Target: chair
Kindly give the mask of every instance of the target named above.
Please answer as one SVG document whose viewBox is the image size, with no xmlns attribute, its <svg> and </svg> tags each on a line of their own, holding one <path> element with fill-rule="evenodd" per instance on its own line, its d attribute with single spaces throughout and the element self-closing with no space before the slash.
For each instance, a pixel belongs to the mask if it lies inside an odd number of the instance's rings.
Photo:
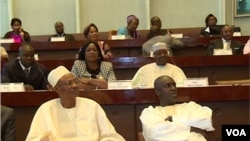
<svg viewBox="0 0 250 141">
<path fill-rule="evenodd" d="M 216 84 L 219 85 L 237 85 L 246 84 L 250 84 L 250 79 L 242 79 L 240 80 L 220 80 L 216 81 Z"/>
<path fill-rule="evenodd" d="M 117 30 L 109 30 L 108 39 L 111 40 L 112 39 L 112 35 L 117 35 Z"/>
<path fill-rule="evenodd" d="M 142 132 L 138 132 L 137 135 L 137 137 L 138 141 L 145 141 L 144 137 L 143 136 Z"/>
</svg>

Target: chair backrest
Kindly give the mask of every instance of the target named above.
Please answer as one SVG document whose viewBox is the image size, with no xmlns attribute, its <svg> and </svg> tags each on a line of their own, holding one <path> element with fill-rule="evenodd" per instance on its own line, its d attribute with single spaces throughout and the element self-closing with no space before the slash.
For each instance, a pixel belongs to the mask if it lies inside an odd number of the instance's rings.
<svg viewBox="0 0 250 141">
<path fill-rule="evenodd" d="M 220 80 L 216 81 L 216 84 L 219 85 L 235 85 L 246 84 L 250 84 L 250 79 L 242 79 L 240 80 Z"/>
<path fill-rule="evenodd" d="M 138 132 L 137 135 L 137 140 L 140 141 L 145 141 L 144 137 L 143 136 L 142 132 Z"/>
</svg>

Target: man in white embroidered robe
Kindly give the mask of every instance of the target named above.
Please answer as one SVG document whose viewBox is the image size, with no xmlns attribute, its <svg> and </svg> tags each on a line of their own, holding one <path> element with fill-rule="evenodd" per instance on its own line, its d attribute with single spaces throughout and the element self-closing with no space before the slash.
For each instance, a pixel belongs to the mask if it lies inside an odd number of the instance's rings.
<svg viewBox="0 0 250 141">
<path fill-rule="evenodd" d="M 212 110 L 206 106 L 202 106 L 196 103 L 191 101 L 191 102 L 179 104 L 175 104 L 175 97 L 177 96 L 177 92 L 176 85 L 174 81 L 171 77 L 164 75 L 166 76 L 161 76 L 156 79 L 154 84 L 155 90 L 156 95 L 159 97 L 160 105 L 155 107 L 150 106 L 142 111 L 140 118 L 142 125 L 143 131 L 143 135 L 146 141 L 206 141 L 206 138 L 201 134 L 197 132 L 193 132 L 193 129 L 203 131 L 201 130 L 209 131 L 213 131 L 214 129 L 212 125 Z"/>
<path fill-rule="evenodd" d="M 64 66 L 60 66 L 55 69 L 51 71 L 48 77 L 48 80 L 52 87 L 58 94 L 59 98 L 51 100 L 47 102 L 40 106 L 35 115 L 30 128 L 26 141 L 125 141 L 123 137 L 116 132 L 113 126 L 107 118 L 105 113 L 99 104 L 92 100 L 86 98 L 82 98 L 78 97 L 79 93 L 78 88 L 78 81 Z"/>
<path fill-rule="evenodd" d="M 154 63 L 147 64 L 143 66 L 137 71 L 132 80 L 132 84 L 133 88 L 153 88 L 154 86 L 154 82 L 156 78 L 162 75 L 166 75 L 170 76 L 174 79 L 177 84 L 177 86 L 182 86 L 185 80 L 186 80 L 186 76 L 182 70 L 182 69 L 175 65 L 170 63 L 168 63 L 168 58 L 169 54 L 167 49 L 167 45 L 164 43 L 159 42 L 159 43 L 154 44 L 152 48 L 155 61 Z"/>
</svg>

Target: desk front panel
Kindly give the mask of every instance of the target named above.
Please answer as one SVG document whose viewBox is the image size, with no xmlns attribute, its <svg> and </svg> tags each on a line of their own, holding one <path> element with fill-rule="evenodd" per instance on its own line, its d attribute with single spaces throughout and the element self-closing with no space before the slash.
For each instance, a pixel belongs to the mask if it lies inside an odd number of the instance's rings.
<svg viewBox="0 0 250 141">
<path fill-rule="evenodd" d="M 226 66 L 208 67 L 201 67 L 200 70 L 200 77 L 208 77 L 209 84 L 212 85 L 216 84 L 216 81 L 219 80 L 235 80 L 246 79 L 250 79 L 250 67 L 248 66 L 236 66 L 238 67 L 231 65 L 233 66 Z"/>
</svg>

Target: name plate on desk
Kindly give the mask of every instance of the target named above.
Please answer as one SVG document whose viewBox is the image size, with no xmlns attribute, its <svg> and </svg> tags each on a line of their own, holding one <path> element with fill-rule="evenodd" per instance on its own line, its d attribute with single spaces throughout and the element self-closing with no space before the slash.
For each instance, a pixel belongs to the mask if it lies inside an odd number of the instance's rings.
<svg viewBox="0 0 250 141">
<path fill-rule="evenodd" d="M 241 32 L 234 32 L 233 34 L 234 38 L 236 36 L 241 36 Z"/>
<path fill-rule="evenodd" d="M 124 35 L 112 35 L 111 38 L 113 40 L 122 40 L 126 39 L 126 36 Z"/>
<path fill-rule="evenodd" d="M 181 33 L 177 33 L 179 34 L 171 34 L 171 37 L 178 38 L 183 38 L 183 34 Z"/>
<path fill-rule="evenodd" d="M 22 83 L 1 83 L 0 86 L 1 89 L 0 90 L 2 92 L 24 92 L 25 91 L 24 86 L 24 84 Z"/>
<path fill-rule="evenodd" d="M 10 38 L 6 39 L 0 39 L 0 43 L 14 43 L 14 39 L 13 38 Z"/>
<path fill-rule="evenodd" d="M 109 81 L 108 84 L 108 89 L 132 89 L 132 87 L 131 80 L 116 80 L 114 81 Z"/>
<path fill-rule="evenodd" d="M 182 86 L 187 87 L 201 87 L 208 86 L 208 78 L 206 77 L 201 77 L 199 78 L 186 78 L 188 79 L 184 81 L 184 85 Z"/>
<path fill-rule="evenodd" d="M 219 55 L 232 55 L 232 50 L 231 49 L 227 50 L 221 49 L 214 49 L 214 53 L 213 54 L 214 56 Z"/>
<path fill-rule="evenodd" d="M 65 41 L 65 37 L 51 37 L 51 42 L 58 42 Z"/>
</svg>

